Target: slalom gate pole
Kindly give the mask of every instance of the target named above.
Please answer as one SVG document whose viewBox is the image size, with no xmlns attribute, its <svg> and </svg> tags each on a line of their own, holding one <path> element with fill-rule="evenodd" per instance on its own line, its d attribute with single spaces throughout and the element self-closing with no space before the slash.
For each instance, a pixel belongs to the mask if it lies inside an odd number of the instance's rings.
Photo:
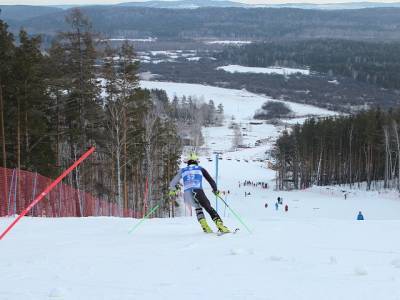
<svg viewBox="0 0 400 300">
<path fill-rule="evenodd" d="M 80 164 L 95 151 L 95 147 L 91 147 L 88 151 L 81 156 L 77 161 L 66 170 L 55 180 L 41 193 L 37 196 L 29 206 L 12 222 L 0 236 L 0 240 L 4 239 L 3 238 L 16 224 L 17 223 L 39 202 L 56 186 L 70 173 Z"/>
<path fill-rule="evenodd" d="M 231 208 L 221 196 L 217 196 L 225 205 L 232 213 L 237 219 L 246 229 L 249 233 L 253 233 L 252 232 L 249 228 L 244 222 L 240 216 Z"/>
<path fill-rule="evenodd" d="M 150 215 L 156 211 L 160 206 L 162 200 L 160 200 L 158 204 L 151 209 L 143 218 L 128 231 L 128 234 L 132 233 L 135 230 L 147 219 L 148 219 Z"/>
</svg>

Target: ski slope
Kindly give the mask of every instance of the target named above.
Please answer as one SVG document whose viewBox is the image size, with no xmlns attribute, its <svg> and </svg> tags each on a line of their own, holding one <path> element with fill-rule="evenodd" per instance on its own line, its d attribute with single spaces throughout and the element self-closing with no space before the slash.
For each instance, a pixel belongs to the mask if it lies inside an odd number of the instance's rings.
<svg viewBox="0 0 400 300">
<path fill-rule="evenodd" d="M 218 202 L 218 211 L 229 228 L 242 228 L 237 234 L 220 236 L 202 233 L 196 219 L 181 205 L 183 218 L 147 220 L 132 234 L 127 233 L 139 220 L 112 218 L 72 218 L 56 219 L 24 218 L 6 238 L 0 242 L 0 299 L 59 299 L 84 300 L 167 299 L 175 300 L 200 299 L 315 300 L 378 300 L 400 300 L 400 242 L 397 237 L 400 231 L 400 200 L 396 192 L 368 192 L 340 187 L 315 187 L 303 191 L 282 192 L 256 187 L 239 187 L 239 183 L 245 180 L 267 182 L 273 187 L 275 172 L 266 168 L 264 162 L 254 162 L 253 158 L 261 158 L 271 146 L 272 142 L 253 148 L 231 151 L 228 138 L 231 132 L 226 123 L 224 127 L 205 130 L 207 148 L 201 158 L 201 164 L 214 175 L 215 159 L 211 152 L 222 147 L 223 153 L 219 165 L 219 189 L 231 192 L 225 199 L 253 231 L 250 235 L 222 204 Z M 244 123 L 249 121 L 249 103 L 243 100 L 243 91 L 217 90 L 229 110 Z M 248 131 L 248 142 L 252 143 L 254 138 L 276 137 L 280 128 L 252 126 Z M 196 94 L 208 98 L 212 87 L 182 86 L 172 85 L 168 93 Z M 290 209 L 286 213 L 281 206 L 275 211 L 275 202 L 279 195 Z M 0 218 L 0 229 L 5 228 L 13 218 Z M 355 221 L 359 209 L 364 213 L 365 221 Z M 215 201 L 208 186 L 206 192 L 215 207 Z M 246 99 L 257 101 L 256 95 Z M 231 109 L 228 100 L 233 102 Z M 244 197 L 245 192 L 252 195 Z"/>
</svg>

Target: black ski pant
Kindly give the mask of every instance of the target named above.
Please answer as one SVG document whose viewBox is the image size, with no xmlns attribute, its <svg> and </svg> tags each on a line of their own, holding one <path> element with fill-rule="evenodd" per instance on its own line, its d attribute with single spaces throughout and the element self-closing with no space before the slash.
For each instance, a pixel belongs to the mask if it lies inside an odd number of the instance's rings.
<svg viewBox="0 0 400 300">
<path fill-rule="evenodd" d="M 205 218 L 202 207 L 203 208 L 204 208 L 211 217 L 213 219 L 211 220 L 220 219 L 220 217 L 216 211 L 211 205 L 210 201 L 209 200 L 202 189 L 194 189 L 192 192 L 194 201 L 197 205 L 198 203 L 200 205 L 195 209 L 198 220 Z"/>
</svg>

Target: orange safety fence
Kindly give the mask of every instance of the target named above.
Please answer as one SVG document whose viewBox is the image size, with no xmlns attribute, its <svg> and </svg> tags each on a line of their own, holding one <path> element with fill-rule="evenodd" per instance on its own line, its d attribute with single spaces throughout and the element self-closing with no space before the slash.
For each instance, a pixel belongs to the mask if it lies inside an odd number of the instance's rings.
<svg viewBox="0 0 400 300">
<path fill-rule="evenodd" d="M 90 193 L 75 189 L 68 185 L 60 183 L 40 202 L 35 205 L 27 216 L 40 217 L 73 217 L 104 216 L 127 217 L 142 217 L 142 212 L 136 212 L 132 209 L 122 209 L 117 203 L 104 200 L 93 196 Z M 14 169 L 8 169 L 0 167 L 0 217 L 17 215 L 21 213 L 53 180 L 36 173 Z"/>
</svg>

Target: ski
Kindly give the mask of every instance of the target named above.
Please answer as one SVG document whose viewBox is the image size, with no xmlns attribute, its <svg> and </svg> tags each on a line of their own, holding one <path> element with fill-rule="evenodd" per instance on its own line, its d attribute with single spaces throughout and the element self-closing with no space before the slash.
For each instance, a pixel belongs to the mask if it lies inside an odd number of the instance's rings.
<svg viewBox="0 0 400 300">
<path fill-rule="evenodd" d="M 223 232 L 219 232 L 221 231 L 216 232 L 217 237 L 218 236 L 222 236 L 226 234 L 235 234 L 241 230 L 239 228 L 235 228 L 233 231 L 225 233 Z"/>
</svg>

